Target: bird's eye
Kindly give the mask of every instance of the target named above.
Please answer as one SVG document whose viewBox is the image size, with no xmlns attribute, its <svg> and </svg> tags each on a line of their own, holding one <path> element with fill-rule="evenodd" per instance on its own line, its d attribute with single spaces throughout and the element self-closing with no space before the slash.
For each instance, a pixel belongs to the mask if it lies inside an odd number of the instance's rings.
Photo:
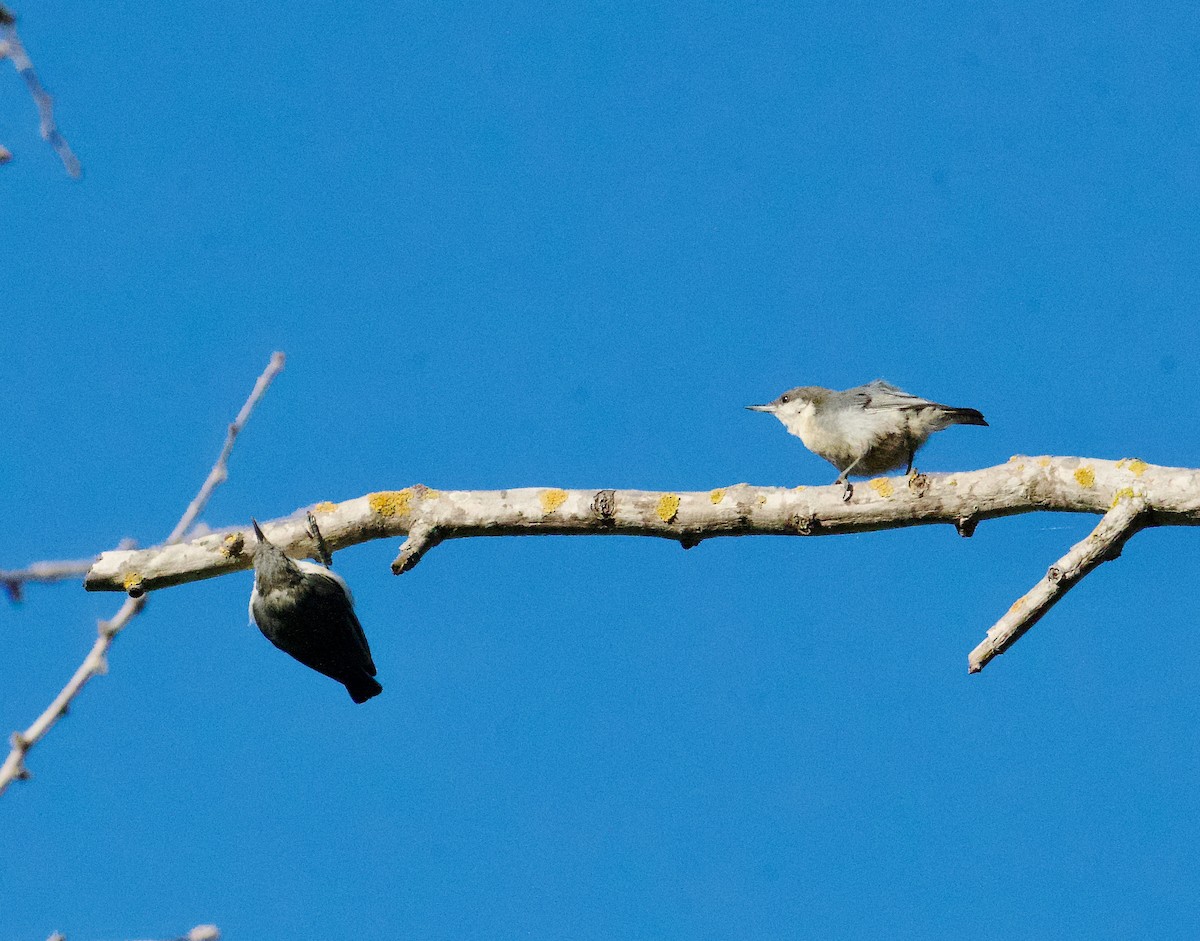
<svg viewBox="0 0 1200 941">
<path fill-rule="evenodd" d="M 786 403 L 789 401 L 790 397 L 787 395 L 783 395 L 780 399 L 781 403 Z"/>
</svg>

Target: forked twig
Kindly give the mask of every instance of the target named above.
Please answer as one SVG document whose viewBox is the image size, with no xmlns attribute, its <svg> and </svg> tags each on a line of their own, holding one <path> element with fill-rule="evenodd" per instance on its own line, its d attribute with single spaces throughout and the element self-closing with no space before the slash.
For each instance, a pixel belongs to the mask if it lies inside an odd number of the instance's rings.
<svg viewBox="0 0 1200 941">
<path fill-rule="evenodd" d="M 126 586 L 129 596 L 113 618 L 99 623 L 97 639 L 82 663 L 52 702 L 26 730 L 12 733 L 10 752 L 0 768 L 0 794 L 4 793 L 13 780 L 30 777 L 24 761 L 26 754 L 66 713 L 70 704 L 91 678 L 106 672 L 108 651 L 117 635 L 143 607 L 146 599 L 139 586 L 132 583 Z M 285 360 L 283 353 L 275 352 L 233 423 L 229 426 L 224 444 L 216 462 L 205 481 L 167 540 L 167 544 L 178 543 L 202 511 L 215 488 L 227 478 L 227 462 L 237 436 L 274 378 L 283 368 Z"/>
</svg>

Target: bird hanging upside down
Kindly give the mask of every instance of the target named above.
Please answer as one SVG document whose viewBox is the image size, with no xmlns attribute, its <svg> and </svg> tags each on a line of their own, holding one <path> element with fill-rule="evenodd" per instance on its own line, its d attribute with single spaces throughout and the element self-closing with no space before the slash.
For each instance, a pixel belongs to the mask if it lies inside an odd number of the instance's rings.
<svg viewBox="0 0 1200 941">
<path fill-rule="evenodd" d="M 362 703 L 380 693 L 383 687 L 374 679 L 376 671 L 367 640 L 353 607 L 353 598 L 345 581 L 330 569 L 307 560 L 294 560 L 266 539 L 256 521 L 251 521 L 258 541 L 254 551 L 255 584 L 250 597 L 250 615 L 265 637 L 277 647 L 303 664 L 343 684 L 355 703 Z"/>
</svg>

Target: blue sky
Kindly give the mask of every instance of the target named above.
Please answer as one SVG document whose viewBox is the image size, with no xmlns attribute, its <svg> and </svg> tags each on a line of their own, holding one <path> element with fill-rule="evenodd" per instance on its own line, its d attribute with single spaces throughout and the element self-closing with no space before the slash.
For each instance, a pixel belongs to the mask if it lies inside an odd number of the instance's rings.
<svg viewBox="0 0 1200 941">
<path fill-rule="evenodd" d="M 742 410 L 796 384 L 852 385 L 882 376 L 916 393 L 984 411 L 992 427 L 948 430 L 921 455 L 926 471 L 988 467 L 1016 453 L 1076 454 L 1194 467 L 1200 175 L 1200 28 L 1191 4 L 584 4 L 292 5 L 179 2 L 167 5 L 21 3 L 19 25 L 86 175 L 75 184 L 36 135 L 34 108 L 12 69 L 0 66 L 0 139 L 16 156 L 0 173 L 0 241 L 4 256 L 0 568 L 163 538 L 208 472 L 228 423 L 274 348 L 290 361 L 247 427 L 205 520 L 227 526 L 419 481 L 438 488 L 545 486 L 699 490 L 732 483 L 827 483 L 833 472 L 770 419 Z M 715 540 L 692 550 L 649 539 L 473 539 L 442 545 L 408 576 L 390 576 L 394 540 L 340 552 L 336 566 L 352 583 L 386 692 L 365 706 L 277 652 L 246 621 L 247 573 L 156 593 L 69 717 L 29 757 L 35 776 L 0 799 L 0 936 L 167 937 L 211 920 L 231 939 L 346 938 L 1192 938 L 1200 931 L 1194 627 L 1195 534 L 1177 529 L 1143 532 L 980 677 L 966 675 L 966 655 L 991 623 L 1093 524 L 1089 517 L 1036 515 L 984 523 L 970 541 L 944 527 L 832 538 Z M 63 584 L 1 611 L 0 727 L 23 728 L 63 684 L 120 600 Z"/>
</svg>

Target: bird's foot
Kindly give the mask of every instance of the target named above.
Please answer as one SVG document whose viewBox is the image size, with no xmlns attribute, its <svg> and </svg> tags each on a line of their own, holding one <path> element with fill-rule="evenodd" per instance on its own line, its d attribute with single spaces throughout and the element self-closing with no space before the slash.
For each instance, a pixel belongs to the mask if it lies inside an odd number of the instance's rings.
<svg viewBox="0 0 1200 941">
<path fill-rule="evenodd" d="M 325 542 L 313 513 L 311 511 L 307 513 L 308 528 L 308 532 L 311 538 L 316 542 L 318 560 L 327 568 L 331 568 L 332 562 L 332 557 Z"/>
<path fill-rule="evenodd" d="M 845 503 L 849 503 L 853 495 L 853 486 L 847 478 L 834 483 L 841 482 L 844 487 L 842 497 L 842 501 Z"/>
</svg>

